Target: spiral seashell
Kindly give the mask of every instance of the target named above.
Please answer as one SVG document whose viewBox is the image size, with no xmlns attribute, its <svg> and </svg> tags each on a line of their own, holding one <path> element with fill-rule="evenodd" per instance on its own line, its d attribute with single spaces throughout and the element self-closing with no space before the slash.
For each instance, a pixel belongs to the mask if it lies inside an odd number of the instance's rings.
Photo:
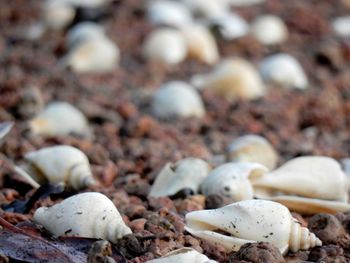
<svg viewBox="0 0 350 263">
<path fill-rule="evenodd" d="M 286 254 L 288 250 L 295 252 L 299 250 L 306 250 L 313 247 L 322 245 L 322 243 L 316 236 L 294 219 L 286 207 L 278 203 L 265 200 L 247 200 L 228 205 L 218 209 L 197 211 L 186 214 L 186 230 L 193 235 L 204 239 L 210 242 L 224 246 L 227 251 L 238 251 L 243 244 L 253 242 L 269 242 L 275 245 L 280 250 L 282 254 Z"/>
<path fill-rule="evenodd" d="M 277 165 L 278 160 L 278 156 L 274 148 L 264 137 L 256 135 L 245 135 L 240 137 L 235 140 L 228 146 L 227 153 L 227 157 L 228 161 L 249 162 L 254 162 L 259 163 L 265 166 L 270 170 L 274 169 Z"/>
<path fill-rule="evenodd" d="M 96 183 L 92 175 L 88 159 L 84 153 L 71 146 L 64 145 L 60 146 L 56 146 L 44 148 L 36 151 L 25 154 L 25 158 L 29 163 L 28 169 L 30 174 L 36 181 L 41 182 L 46 180 L 53 184 L 63 183 L 75 189 L 80 189 L 92 185 Z"/>
<path fill-rule="evenodd" d="M 187 50 L 186 41 L 183 35 L 180 31 L 176 29 L 166 28 L 161 28 L 154 31 L 148 36 L 143 44 L 142 50 L 143 56 L 146 60 L 159 62 L 168 65 L 173 65 L 177 64 L 181 62 L 185 59 L 187 54 Z"/>
<path fill-rule="evenodd" d="M 192 85 L 198 88 L 207 88 L 229 100 L 233 100 L 238 98 L 245 99 L 255 99 L 265 95 L 266 89 L 261 79 L 259 74 L 251 63 L 243 59 L 234 57 L 226 59 L 219 63 L 210 73 L 202 75 L 195 75 L 191 80 Z"/>
<path fill-rule="evenodd" d="M 42 111 L 29 121 L 29 126 L 32 133 L 36 135 L 46 136 L 67 135 L 71 133 L 74 133 L 88 137 L 91 136 L 91 132 L 88 126 L 87 120 L 83 114 L 76 108 L 70 104 L 65 102 L 52 102 Z"/>
<path fill-rule="evenodd" d="M 254 178 L 258 178 L 268 171 L 268 169 L 262 165 L 257 163 L 239 162 L 241 163 L 227 163 L 219 166 L 211 171 L 207 177 L 206 177 L 201 185 L 201 192 L 207 196 L 216 194 L 221 195 L 230 199 L 233 201 L 239 201 L 248 199 L 252 199 L 254 195 L 254 190 L 250 180 L 253 180 Z"/>
<path fill-rule="evenodd" d="M 202 263 L 217 263 L 217 261 L 211 260 L 206 256 L 202 254 L 191 248 L 184 247 L 179 249 L 178 249 L 171 252 L 160 258 L 151 260 L 150 261 L 146 261 L 146 263 L 168 263 L 181 262 Z"/>
<path fill-rule="evenodd" d="M 196 193 L 201 183 L 206 177 L 210 171 L 210 167 L 207 162 L 197 158 L 188 158 L 181 160 L 174 164 L 168 163 L 164 166 L 158 175 L 150 191 L 149 195 L 155 197 L 165 196 L 169 196 L 173 195 L 182 189 L 186 188 L 190 188 Z"/>
<path fill-rule="evenodd" d="M 65 235 L 66 236 L 74 236 L 105 239 L 111 242 L 115 243 L 117 239 L 121 238 L 125 235 L 132 233 L 129 227 L 125 225 L 117 209 L 111 200 L 101 193 L 93 192 L 85 192 L 87 193 L 78 194 L 64 200 L 60 203 L 48 208 L 44 207 L 37 209 L 34 214 L 33 219 L 36 222 L 44 226 L 48 231 L 57 236 Z"/>
<path fill-rule="evenodd" d="M 205 113 L 204 105 L 200 96 L 195 89 L 185 82 L 181 81 L 171 81 L 162 85 L 162 86 L 154 95 L 152 103 L 152 109 L 154 114 L 158 117 L 163 119 L 175 117 L 183 118 L 190 117 L 203 117 Z"/>
</svg>

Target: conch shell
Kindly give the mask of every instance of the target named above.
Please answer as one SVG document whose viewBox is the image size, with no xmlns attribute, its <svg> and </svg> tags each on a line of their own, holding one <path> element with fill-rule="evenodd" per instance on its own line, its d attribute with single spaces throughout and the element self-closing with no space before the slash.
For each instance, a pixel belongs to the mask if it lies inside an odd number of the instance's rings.
<svg viewBox="0 0 350 263">
<path fill-rule="evenodd" d="M 78 194 L 64 200 L 60 203 L 49 208 L 43 207 L 36 210 L 33 217 L 34 221 L 42 225 L 53 234 L 57 236 L 63 235 L 105 239 L 111 242 L 115 243 L 117 239 L 121 238 L 125 235 L 132 233 L 129 227 L 125 225 L 117 209 L 111 200 L 101 193 L 93 192 L 85 192 L 87 193 Z"/>
<path fill-rule="evenodd" d="M 204 195 L 208 196 L 214 194 L 218 194 L 229 198 L 233 201 L 239 201 L 243 200 L 252 199 L 254 195 L 254 190 L 250 180 L 256 177 L 260 177 L 260 176 L 268 171 L 267 168 L 262 165 L 257 163 L 240 162 L 238 163 L 227 163 L 219 166 L 212 170 L 207 177 L 206 177 L 201 185 L 201 191 Z"/>
<path fill-rule="evenodd" d="M 91 136 L 91 131 L 90 131 L 86 117 L 76 108 L 70 104 L 65 102 L 54 102 L 49 104 L 46 108 L 31 120 L 29 122 L 29 126 L 32 133 L 36 135 L 49 136 L 63 135 L 67 135 L 71 133 L 76 133 L 87 137 Z"/>
<path fill-rule="evenodd" d="M 277 165 L 278 159 L 278 155 L 273 147 L 264 137 L 256 135 L 245 135 L 240 137 L 235 140 L 228 146 L 227 153 L 227 157 L 228 161 L 249 162 L 256 162 L 261 164 L 265 166 L 270 170 L 274 169 Z"/>
<path fill-rule="evenodd" d="M 36 151 L 25 154 L 25 158 L 29 163 L 28 170 L 32 177 L 38 182 L 46 180 L 53 184 L 63 183 L 75 189 L 80 189 L 92 185 L 96 183 L 91 173 L 89 161 L 85 154 L 78 149 L 71 146 L 64 145 L 60 146 L 56 146 L 44 148 Z"/>
<path fill-rule="evenodd" d="M 202 254 L 191 248 L 184 247 L 179 249 L 178 249 L 171 252 L 160 258 L 151 260 L 146 262 L 147 263 L 172 263 L 176 262 L 201 263 L 217 263 L 217 261 L 211 260 L 206 256 Z"/>
<path fill-rule="evenodd" d="M 246 243 L 263 241 L 272 243 L 280 250 L 282 254 L 286 254 L 288 250 L 295 252 L 299 250 L 306 250 L 313 247 L 322 245 L 322 242 L 312 233 L 308 229 L 304 227 L 295 219 L 291 215 L 287 207 L 273 201 L 261 200 L 247 200 L 228 205 L 218 209 L 197 211 L 186 214 L 186 230 L 193 235 L 214 243 L 222 245 L 229 251 L 238 251 L 241 246 Z"/>
<path fill-rule="evenodd" d="M 200 159 L 196 158 L 187 158 L 182 160 L 181 160 L 174 164 L 168 163 L 164 166 L 158 175 L 150 191 L 149 195 L 155 197 L 165 196 L 169 196 L 173 195 L 182 189 L 186 188 L 190 188 L 196 193 L 201 183 L 207 176 L 210 170 L 210 166 L 204 161 Z"/>
</svg>

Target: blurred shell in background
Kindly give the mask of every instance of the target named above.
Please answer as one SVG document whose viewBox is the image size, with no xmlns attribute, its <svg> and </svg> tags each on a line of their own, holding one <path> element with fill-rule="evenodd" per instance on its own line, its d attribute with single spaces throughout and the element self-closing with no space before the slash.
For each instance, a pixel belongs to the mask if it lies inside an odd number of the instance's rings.
<svg viewBox="0 0 350 263">
<path fill-rule="evenodd" d="M 69 30 L 66 37 L 66 45 L 69 49 L 76 45 L 85 41 L 98 38 L 103 38 L 105 37 L 105 33 L 104 29 L 101 25 L 91 22 L 81 22 L 83 23 L 79 23 Z"/>
<path fill-rule="evenodd" d="M 191 248 L 184 247 L 173 251 L 160 258 L 151 260 L 146 262 L 147 263 L 170 263 L 181 262 L 186 263 L 184 262 L 193 263 L 217 263 L 217 261 L 211 260 L 206 256 Z"/>
</svg>

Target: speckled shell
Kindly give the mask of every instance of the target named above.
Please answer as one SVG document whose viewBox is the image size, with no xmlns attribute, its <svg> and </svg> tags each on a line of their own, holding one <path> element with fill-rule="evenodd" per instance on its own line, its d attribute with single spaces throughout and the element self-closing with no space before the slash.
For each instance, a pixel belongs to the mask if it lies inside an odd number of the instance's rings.
<svg viewBox="0 0 350 263">
<path fill-rule="evenodd" d="M 269 170 L 261 164 L 255 163 L 241 162 L 239 163 L 227 163 L 219 166 L 211 171 L 201 185 L 201 191 L 204 195 L 209 196 L 209 195 L 218 194 L 229 198 L 233 201 L 239 201 L 253 198 L 254 192 L 252 185 L 250 180 L 257 178 L 261 176 Z"/>
<path fill-rule="evenodd" d="M 158 91 L 154 94 L 152 104 L 152 110 L 155 115 L 159 118 L 167 118 L 178 117 L 182 118 L 189 117 L 203 117 L 205 113 L 204 105 L 200 96 L 195 89 L 185 82 L 179 81 L 170 81 L 170 82 L 163 84 Z"/>
<path fill-rule="evenodd" d="M 304 89 L 308 87 L 308 80 L 306 75 L 302 67 L 299 63 L 295 58 L 288 54 L 281 53 L 279 54 L 272 55 L 263 59 L 260 65 L 260 71 L 265 81 L 274 83 L 283 87 L 288 88 L 293 88 Z"/>
<path fill-rule="evenodd" d="M 206 255 L 202 254 L 191 248 L 184 247 L 173 251 L 160 258 L 151 260 L 146 262 L 147 263 L 181 263 L 179 262 L 188 263 L 215 263 L 218 261 L 210 260 Z"/>
<path fill-rule="evenodd" d="M 235 140 L 228 146 L 227 151 L 227 157 L 228 161 L 249 162 L 254 162 L 259 163 L 265 166 L 270 170 L 274 169 L 277 165 L 278 159 L 278 155 L 273 147 L 264 137 L 256 135 L 245 135 L 240 137 Z"/>
<path fill-rule="evenodd" d="M 348 194 L 347 180 L 346 176 L 342 170 L 340 164 L 332 158 L 320 156 L 305 156 L 292 159 L 277 169 L 253 181 L 253 185 L 257 192 L 261 188 L 267 190 L 270 196 L 275 196 L 283 192 L 293 195 L 297 195 L 305 197 L 312 198 L 347 202 Z"/>
<path fill-rule="evenodd" d="M 266 91 L 265 87 L 258 73 L 252 64 L 244 59 L 238 58 L 231 58 L 221 61 L 210 73 L 203 75 L 196 75 L 191 80 L 192 85 L 199 88 L 209 88 L 219 95 L 231 100 L 238 98 L 245 99 L 255 99 L 264 95 Z"/>
<path fill-rule="evenodd" d="M 67 135 L 71 133 L 75 133 L 89 137 L 91 134 L 88 124 L 87 120 L 83 114 L 76 108 L 70 104 L 65 102 L 54 102 L 49 104 L 46 108 L 31 120 L 29 122 L 29 126 L 32 133 L 36 135 L 46 136 Z"/>
<path fill-rule="evenodd" d="M 188 56 L 207 64 L 213 64 L 219 60 L 219 53 L 215 38 L 213 36 L 208 29 L 200 24 L 190 24 L 181 28 L 181 32 L 182 32 L 185 38 L 187 45 L 188 52 Z"/>
<path fill-rule="evenodd" d="M 254 20 L 251 26 L 251 31 L 253 35 L 257 40 L 263 44 L 268 45 L 273 45 L 283 43 L 287 39 L 288 35 L 288 30 L 282 19 L 277 16 L 271 15 L 265 15 L 261 16 Z"/>
<path fill-rule="evenodd" d="M 305 250 L 323 244 L 317 237 L 306 228 L 301 226 L 299 222 L 292 217 L 288 209 L 284 206 L 275 202 L 263 200 L 247 200 L 228 205 L 218 209 L 197 211 L 186 214 L 186 230 L 193 235 L 204 239 L 210 242 L 222 245 L 229 251 L 236 251 L 245 243 L 262 241 L 271 243 L 278 247 L 281 253 L 285 254 L 289 250 L 295 252 L 301 249 Z M 226 235 L 216 232 L 215 230 L 220 230 L 228 233 Z"/>
<path fill-rule="evenodd" d="M 106 239 L 115 244 L 116 240 L 133 232 L 124 223 L 121 216 L 112 201 L 104 195 L 96 192 L 88 192 L 73 196 L 64 200 L 60 203 L 49 208 L 45 207 L 40 208 L 35 211 L 33 218 L 34 221 L 44 226 L 48 231 L 57 236 L 65 235 L 66 236 L 74 236 Z"/>
<path fill-rule="evenodd" d="M 63 183 L 75 189 L 83 188 L 90 185 L 95 184 L 90 168 L 88 159 L 84 153 L 74 147 L 65 145 L 57 146 L 44 148 L 36 151 L 25 154 L 25 158 L 29 163 L 29 172 L 33 178 L 40 182 L 44 179 L 48 180 L 50 183 L 54 184 Z"/>
<path fill-rule="evenodd" d="M 187 54 L 187 50 L 186 41 L 183 35 L 180 31 L 176 29 L 166 28 L 161 28 L 154 31 L 148 36 L 143 44 L 142 50 L 143 56 L 146 60 L 152 61 L 156 61 L 168 65 L 173 65 L 177 64 L 181 62 L 185 59 Z"/>
<path fill-rule="evenodd" d="M 196 193 L 201 183 L 207 176 L 210 170 L 210 166 L 204 161 L 200 159 L 196 158 L 187 158 L 182 160 L 181 160 L 174 164 L 168 163 L 161 170 L 152 186 L 151 190 L 149 195 L 154 197 L 167 196 L 172 195 L 176 193 L 180 190 L 186 188 L 190 188 Z"/>
<path fill-rule="evenodd" d="M 105 36 L 104 28 L 100 25 L 96 23 L 90 22 L 81 22 L 76 25 L 68 31 L 66 38 L 66 45 L 69 49 L 76 45 L 85 41 L 96 38 L 104 38 Z"/>
<path fill-rule="evenodd" d="M 117 67 L 119 63 L 120 55 L 119 49 L 115 43 L 106 37 L 100 37 L 98 38 L 88 39 L 75 46 L 62 60 L 61 63 L 64 67 L 69 67 L 74 71 L 78 73 L 105 73 L 114 71 Z"/>
</svg>

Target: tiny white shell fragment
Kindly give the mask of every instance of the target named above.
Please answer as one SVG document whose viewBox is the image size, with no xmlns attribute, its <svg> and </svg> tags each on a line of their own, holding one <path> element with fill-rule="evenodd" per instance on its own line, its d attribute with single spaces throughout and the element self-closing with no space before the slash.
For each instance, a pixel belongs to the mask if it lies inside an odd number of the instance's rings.
<svg viewBox="0 0 350 263">
<path fill-rule="evenodd" d="M 43 6 L 42 14 L 45 25 L 49 28 L 55 29 L 57 30 L 62 29 L 72 22 L 75 15 L 75 8 L 65 1 L 57 0 L 46 0 Z"/>
<path fill-rule="evenodd" d="M 181 2 L 185 4 L 192 12 L 195 16 L 199 16 L 205 18 L 217 17 L 228 12 L 228 6 L 225 0 L 214 0 L 216 1 L 210 0 L 181 0 Z"/>
<path fill-rule="evenodd" d="M 259 163 L 265 166 L 270 170 L 274 169 L 277 165 L 278 159 L 278 155 L 273 147 L 264 137 L 256 135 L 245 135 L 238 138 L 231 143 L 228 147 L 227 152 L 227 156 L 229 161 L 248 162 L 254 162 Z"/>
<path fill-rule="evenodd" d="M 57 146 L 43 148 L 37 151 L 26 153 L 25 158 L 29 163 L 29 172 L 31 176 L 39 182 L 45 179 L 53 184 L 63 183 L 75 189 L 80 189 L 92 185 L 96 183 L 92 175 L 88 159 L 84 153 L 78 149 L 71 146 L 63 145 Z"/>
<path fill-rule="evenodd" d="M 332 25 L 334 31 L 338 36 L 343 37 L 350 37 L 350 16 L 342 16 L 344 17 L 339 17 L 333 20 Z"/>
<path fill-rule="evenodd" d="M 231 12 L 229 13 L 221 14 L 221 15 L 213 17 L 208 21 L 209 26 L 214 27 L 218 31 L 222 38 L 229 41 L 235 39 L 245 36 L 249 31 L 249 26 L 247 22 L 241 17 L 238 15 Z"/>
<path fill-rule="evenodd" d="M 165 0 L 151 0 L 147 5 L 147 15 L 148 19 L 152 24 L 157 25 L 165 25 L 178 27 L 183 26 L 192 22 L 192 16 L 189 10 L 180 2 L 171 1 Z"/>
<path fill-rule="evenodd" d="M 207 241 L 222 245 L 229 251 L 237 251 L 243 244 L 253 242 L 269 242 L 277 246 L 281 253 L 286 254 L 288 250 L 295 252 L 301 249 L 305 250 L 323 244 L 316 236 L 294 219 L 287 208 L 279 203 L 263 200 L 247 200 L 228 205 L 218 209 L 197 211 L 186 214 L 186 230 L 193 235 L 207 240 Z M 226 231 L 227 235 L 221 233 Z M 220 233 L 215 231 L 220 229 Z"/>
<path fill-rule="evenodd" d="M 200 96 L 196 90 L 188 84 L 184 82 L 180 81 L 170 81 L 162 86 L 154 95 L 152 104 L 152 108 L 153 112 L 157 117 L 161 118 L 182 117 L 182 118 L 194 116 L 195 117 L 203 117 L 205 113 L 204 105 Z"/>
<path fill-rule="evenodd" d="M 226 0 L 229 5 L 230 3 L 230 5 L 235 7 L 242 6 L 242 7 L 244 6 L 248 6 L 258 4 L 265 2 L 265 0 Z"/>
<path fill-rule="evenodd" d="M 302 67 L 296 59 L 290 55 L 283 53 L 272 55 L 262 60 L 260 67 L 260 71 L 265 81 L 274 83 L 283 87 L 288 88 L 293 88 L 304 89 L 308 87 L 308 82 L 307 77 Z"/>
<path fill-rule="evenodd" d="M 120 56 L 120 52 L 116 44 L 112 41 L 106 37 L 100 37 L 98 38 L 88 39 L 82 42 L 78 45 L 71 49 L 69 53 L 63 58 L 61 62 L 63 66 L 69 67 L 74 71 L 78 73 L 105 73 L 114 71 L 117 67 L 119 63 Z"/>
<path fill-rule="evenodd" d="M 160 258 L 151 260 L 146 262 L 147 263 L 174 263 L 178 262 L 199 263 L 217 263 L 217 261 L 211 260 L 206 256 L 202 254 L 191 248 L 185 248 L 185 247 L 173 251 Z"/>
<path fill-rule="evenodd" d="M 219 53 L 215 38 L 214 37 L 207 28 L 200 24 L 193 24 L 182 27 L 181 30 L 186 40 L 188 56 L 198 60 L 204 63 L 212 64 L 218 61 L 219 57 Z"/>
<path fill-rule="evenodd" d="M 207 162 L 197 158 L 187 158 L 181 160 L 174 164 L 168 163 L 162 168 L 153 184 L 149 195 L 154 197 L 169 196 L 173 195 L 182 189 L 186 188 L 190 188 L 196 193 L 198 192 L 199 186 L 202 182 L 207 176 L 210 170 L 210 167 Z"/>
<path fill-rule="evenodd" d="M 254 37 L 264 45 L 273 45 L 283 43 L 287 39 L 288 35 L 288 30 L 282 19 L 277 16 L 271 15 L 265 15 L 261 16 L 254 20 L 251 26 L 251 31 Z"/>
<path fill-rule="evenodd" d="M 142 51 L 144 58 L 151 61 L 156 61 L 168 65 L 172 65 L 177 64 L 181 62 L 185 59 L 187 54 L 187 50 L 186 41 L 182 33 L 176 29 L 164 28 L 154 30 L 148 37 L 147 37 L 143 44 Z"/>
<path fill-rule="evenodd" d="M 282 192 L 295 195 L 312 198 L 347 202 L 348 194 L 347 180 L 346 176 L 342 170 L 340 164 L 332 158 L 320 156 L 305 156 L 292 159 L 277 169 L 258 178 L 252 182 L 255 189 L 263 188 L 271 191 L 271 196 L 275 195 L 274 191 Z"/>
<path fill-rule="evenodd" d="M 212 72 L 206 74 L 193 76 L 191 80 L 192 85 L 198 88 L 207 88 L 212 90 L 219 95 L 231 100 L 239 98 L 244 99 L 255 99 L 261 97 L 266 93 L 266 89 L 261 79 L 259 74 L 253 65 L 249 62 L 241 58 L 233 57 L 224 60 L 215 66 Z"/>
<path fill-rule="evenodd" d="M 241 163 L 227 163 L 219 166 L 212 170 L 207 177 L 206 177 L 201 185 L 201 192 L 206 196 L 217 194 L 229 198 L 233 201 L 238 201 L 252 199 L 254 195 L 254 191 L 252 185 L 250 181 L 258 178 L 268 171 L 268 169 L 262 165 L 257 163 L 239 162 Z"/>
<path fill-rule="evenodd" d="M 66 38 L 67 48 L 72 48 L 73 46 L 83 42 L 84 41 L 92 39 L 100 38 L 104 38 L 105 36 L 104 28 L 100 25 L 96 23 L 90 22 L 81 22 L 76 25 L 68 31 Z"/>
<path fill-rule="evenodd" d="M 76 108 L 70 104 L 65 102 L 53 102 L 48 104 L 46 108 L 32 119 L 29 122 L 29 126 L 32 133 L 36 135 L 49 136 L 63 135 L 67 135 L 71 133 L 75 133 L 86 136 L 91 136 L 91 134 L 86 117 Z"/>
<path fill-rule="evenodd" d="M 75 236 L 93 238 L 99 238 L 107 240 L 114 243 L 120 238 L 132 232 L 129 227 L 125 225 L 117 209 L 111 200 L 101 193 L 93 192 L 86 192 L 70 197 L 51 207 L 42 207 L 36 210 L 33 217 L 34 221 L 42 225 L 53 234 L 57 236 L 65 235 L 66 236 Z"/>
</svg>

